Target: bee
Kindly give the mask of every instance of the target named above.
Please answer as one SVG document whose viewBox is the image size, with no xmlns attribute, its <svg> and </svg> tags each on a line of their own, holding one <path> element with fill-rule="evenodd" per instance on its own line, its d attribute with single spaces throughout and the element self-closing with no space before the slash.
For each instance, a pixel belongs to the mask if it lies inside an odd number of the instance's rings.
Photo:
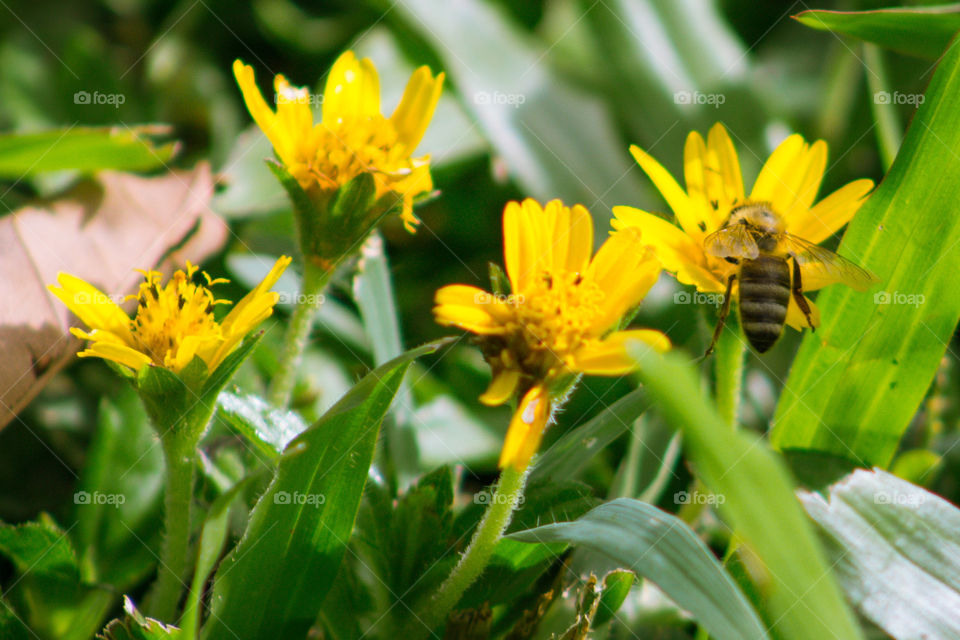
<svg viewBox="0 0 960 640">
<path fill-rule="evenodd" d="M 804 316 L 811 330 L 815 331 L 809 304 L 803 294 L 802 272 L 817 285 L 840 282 L 862 292 L 879 280 L 873 274 L 831 251 L 786 232 L 783 219 L 766 203 L 747 203 L 734 208 L 726 224 L 704 238 L 704 251 L 738 266 L 736 272 L 729 277 L 719 319 L 707 355 L 712 352 L 727 318 L 734 281 L 739 279 L 739 315 L 744 334 L 753 348 L 760 353 L 768 351 L 782 334 L 791 296 Z"/>
</svg>

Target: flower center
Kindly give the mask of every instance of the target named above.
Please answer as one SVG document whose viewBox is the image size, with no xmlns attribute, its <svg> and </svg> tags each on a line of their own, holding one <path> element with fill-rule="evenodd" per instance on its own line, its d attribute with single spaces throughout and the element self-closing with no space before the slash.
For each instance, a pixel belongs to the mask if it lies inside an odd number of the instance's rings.
<svg viewBox="0 0 960 640">
<path fill-rule="evenodd" d="M 221 328 L 214 318 L 213 310 L 215 305 L 229 303 L 225 300 L 216 300 L 209 288 L 191 281 L 198 268 L 188 264 L 188 273 L 178 270 L 170 279 L 164 288 L 160 287 L 161 274 L 154 271 L 144 272 L 145 280 L 140 286 L 139 293 L 130 297 L 138 299 L 137 313 L 131 324 L 132 333 L 142 352 L 150 356 L 154 363 L 177 371 L 189 362 L 182 362 L 176 367 L 177 356 L 184 343 L 189 340 L 193 354 L 204 348 L 217 344 L 223 340 Z M 212 280 L 204 273 L 208 287 L 226 281 L 222 279 Z"/>
<path fill-rule="evenodd" d="M 585 281 L 579 273 L 561 272 L 556 274 L 544 271 L 533 286 L 514 301 L 514 322 L 509 324 L 510 334 L 510 350 L 519 360 L 518 364 L 523 371 L 541 379 L 558 366 L 583 343 L 601 310 L 605 294 L 594 281 Z"/>
<path fill-rule="evenodd" d="M 322 188 L 334 190 L 363 172 L 373 172 L 378 185 L 386 190 L 391 181 L 408 175 L 413 166 L 403 145 L 397 142 L 398 133 L 392 123 L 382 116 L 342 121 L 332 124 L 322 123 L 320 136 L 317 146 L 319 153 L 308 165 L 309 170 L 319 181 Z"/>
</svg>

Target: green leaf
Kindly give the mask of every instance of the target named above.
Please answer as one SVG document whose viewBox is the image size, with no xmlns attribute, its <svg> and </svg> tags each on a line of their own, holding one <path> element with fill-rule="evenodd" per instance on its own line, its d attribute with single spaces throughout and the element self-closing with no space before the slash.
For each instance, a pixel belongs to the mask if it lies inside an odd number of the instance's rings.
<svg viewBox="0 0 960 640">
<path fill-rule="evenodd" d="M 240 394 L 222 391 L 217 398 L 218 415 L 222 418 L 249 442 L 271 459 L 275 459 L 295 437 L 304 431 L 308 426 L 296 412 L 274 407 L 261 397 L 255 394 Z"/>
<path fill-rule="evenodd" d="M 767 638 L 764 626 L 743 595 L 707 547 L 683 521 L 653 506 L 628 498 L 621 498 L 597 507 L 576 521 L 543 526 L 511 534 L 511 539 L 529 542 L 560 542 L 583 547 L 608 555 L 639 575 L 652 581 L 680 606 L 688 611 L 717 639 Z"/>
<path fill-rule="evenodd" d="M 211 614 L 201 636 L 207 640 L 232 639 L 239 636 L 246 640 L 303 637 L 313 623 L 341 563 L 351 533 L 382 420 L 411 361 L 434 351 L 444 342 L 436 342 L 407 352 L 369 373 L 316 423 L 290 443 L 279 463 L 274 480 L 252 512 L 245 536 L 220 566 L 214 584 Z"/>
<path fill-rule="evenodd" d="M 441 467 L 422 478 L 398 497 L 392 497 L 385 486 L 375 484 L 368 487 L 364 503 L 358 516 L 358 531 L 374 567 L 378 577 L 376 583 L 382 592 L 382 601 L 387 603 L 392 612 L 402 617 L 409 614 L 410 605 L 426 592 L 433 590 L 446 575 L 447 565 L 439 566 L 438 562 L 448 551 L 453 521 L 452 509 L 454 500 L 453 477 L 450 467 Z"/>
<path fill-rule="evenodd" d="M 817 298 L 824 324 L 814 333 L 806 333 L 780 397 L 770 441 L 781 450 L 812 449 L 846 457 L 861 466 L 888 466 L 900 439 L 928 389 L 960 317 L 960 291 L 955 282 L 960 266 L 960 217 L 956 216 L 956 203 L 960 198 L 960 167 L 956 150 L 960 148 L 960 111 L 954 107 L 960 98 L 960 47 L 952 47 L 940 63 L 889 174 L 851 222 L 842 244 L 840 253 L 873 271 L 882 281 L 879 290 L 864 293 L 842 286 L 827 287 Z"/>
<path fill-rule="evenodd" d="M 955 613 L 960 609 L 960 510 L 938 496 L 878 469 L 873 471 L 858 470 L 830 488 L 828 500 L 815 493 L 801 493 L 801 500 L 808 512 L 824 531 L 837 576 L 848 597 L 863 614 L 894 638 L 903 639 L 951 640 L 960 637 L 960 621 Z"/>
<path fill-rule="evenodd" d="M 10 605 L 4 599 L 0 601 L 0 637 L 10 640 L 30 640 L 36 636 L 25 624 Z"/>
<path fill-rule="evenodd" d="M 604 578 L 599 607 L 594 620 L 594 626 L 598 627 L 614 617 L 626 599 L 635 581 L 635 574 L 629 571 L 621 570 L 616 570 L 608 573 Z"/>
<path fill-rule="evenodd" d="M 707 488 L 724 501 L 718 508 L 739 539 L 759 561 L 757 574 L 752 576 L 764 595 L 764 618 L 775 627 L 778 636 L 788 640 L 821 640 L 832 636 L 852 640 L 863 637 L 852 613 L 845 604 L 809 522 L 794 497 L 792 481 L 781 459 L 755 436 L 733 430 L 721 419 L 713 405 L 703 397 L 700 383 L 692 365 L 679 354 L 670 353 L 660 356 L 637 344 L 634 354 L 640 366 L 638 374 L 666 420 L 683 432 L 685 451 Z"/>
<path fill-rule="evenodd" d="M 142 404 L 133 389 L 122 384 L 115 397 L 103 399 L 100 404 L 96 430 L 74 499 L 75 526 L 71 534 L 81 554 L 81 564 L 90 574 L 84 577 L 89 581 L 111 584 L 121 592 L 131 587 L 146 576 L 154 567 L 160 546 L 160 533 L 162 526 L 163 456 Z"/>
<path fill-rule="evenodd" d="M 163 167 L 172 157 L 176 148 L 173 142 L 157 147 L 150 141 L 149 136 L 158 133 L 158 127 L 136 126 L 119 128 L 99 128 L 77 127 L 32 133 L 14 134 L 0 134 L 0 178 L 15 179 L 43 172 L 73 169 L 88 172 L 106 169 L 133 171 L 144 171 Z"/>
<path fill-rule="evenodd" d="M 230 508 L 248 487 L 261 479 L 262 473 L 253 473 L 237 483 L 228 490 L 217 497 L 207 510 L 197 546 L 194 574 L 181 619 L 183 635 L 188 640 L 195 639 L 200 620 L 201 602 L 205 585 L 219 558 L 229 532 L 229 520 Z"/>
<path fill-rule="evenodd" d="M 157 620 L 143 616 L 136 608 L 128 596 L 124 596 L 124 608 L 125 614 L 122 619 L 116 619 L 109 624 L 98 637 L 104 640 L 180 640 L 183 636 L 179 629 L 171 625 L 166 625 Z"/>
<path fill-rule="evenodd" d="M 20 575 L 30 574 L 73 581 L 79 580 L 79 568 L 76 555 L 66 532 L 50 524 L 30 522 L 15 526 L 0 522 L 0 553 L 8 557 Z"/>
<path fill-rule="evenodd" d="M 567 433 L 535 460 L 535 466 L 531 474 L 531 483 L 575 477 L 593 457 L 628 430 L 635 419 L 639 416 L 651 405 L 644 389 L 635 389 L 607 407 L 591 420 Z"/>
<path fill-rule="evenodd" d="M 922 7 L 897 7 L 866 11 L 846 11 L 812 10 L 804 11 L 793 17 L 800 22 L 813 28 L 851 36 L 903 53 L 937 61 L 960 28 L 960 4 Z"/>
<path fill-rule="evenodd" d="M 375 364 L 379 365 L 399 355 L 403 350 L 399 316 L 390 274 L 390 267 L 383 245 L 383 238 L 374 231 L 364 242 L 353 283 L 353 296 L 361 315 L 364 327 L 371 344 Z M 390 476 L 397 475 L 401 486 L 406 486 L 419 470 L 416 434 L 413 428 L 414 401 L 408 384 L 404 381 L 398 391 L 396 401 L 384 428 L 386 464 L 381 465 Z"/>
</svg>

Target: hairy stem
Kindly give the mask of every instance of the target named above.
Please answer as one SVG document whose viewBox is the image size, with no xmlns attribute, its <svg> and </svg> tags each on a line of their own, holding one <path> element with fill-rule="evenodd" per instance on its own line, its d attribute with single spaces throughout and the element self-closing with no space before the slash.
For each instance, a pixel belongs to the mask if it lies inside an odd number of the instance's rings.
<svg viewBox="0 0 960 640">
<path fill-rule="evenodd" d="M 516 507 L 521 502 L 527 470 L 521 471 L 508 467 L 502 471 L 496 490 L 490 499 L 490 504 L 460 561 L 435 594 L 411 618 L 407 631 L 398 637 L 414 640 L 424 638 L 444 622 L 469 586 L 480 576 L 487 565 L 497 544 L 509 524 Z"/>
<path fill-rule="evenodd" d="M 297 371 L 312 328 L 314 318 L 323 300 L 322 293 L 332 274 L 332 269 L 322 269 L 306 262 L 302 285 L 286 335 L 277 373 L 273 380 L 269 390 L 269 401 L 277 407 L 285 407 L 289 404 L 295 384 Z"/>
</svg>

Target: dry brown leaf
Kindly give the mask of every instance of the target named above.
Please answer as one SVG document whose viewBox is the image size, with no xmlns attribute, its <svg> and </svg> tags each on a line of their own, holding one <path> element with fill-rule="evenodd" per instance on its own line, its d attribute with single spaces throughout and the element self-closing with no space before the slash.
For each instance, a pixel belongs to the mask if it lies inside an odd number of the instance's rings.
<svg viewBox="0 0 960 640">
<path fill-rule="evenodd" d="M 225 244 L 227 225 L 207 207 L 214 189 L 209 165 L 203 164 L 190 171 L 175 171 L 151 178 L 116 172 L 101 172 L 95 182 L 83 183 L 61 199 L 20 209 L 0 219 L 0 361 L 0 429 L 30 402 L 52 375 L 71 359 L 81 344 L 67 332 L 69 325 L 78 322 L 45 286 L 55 282 L 58 270 L 74 274 L 111 295 L 132 293 L 142 277 L 135 269 L 159 268 L 166 271 L 187 261 L 199 262 Z"/>
</svg>

